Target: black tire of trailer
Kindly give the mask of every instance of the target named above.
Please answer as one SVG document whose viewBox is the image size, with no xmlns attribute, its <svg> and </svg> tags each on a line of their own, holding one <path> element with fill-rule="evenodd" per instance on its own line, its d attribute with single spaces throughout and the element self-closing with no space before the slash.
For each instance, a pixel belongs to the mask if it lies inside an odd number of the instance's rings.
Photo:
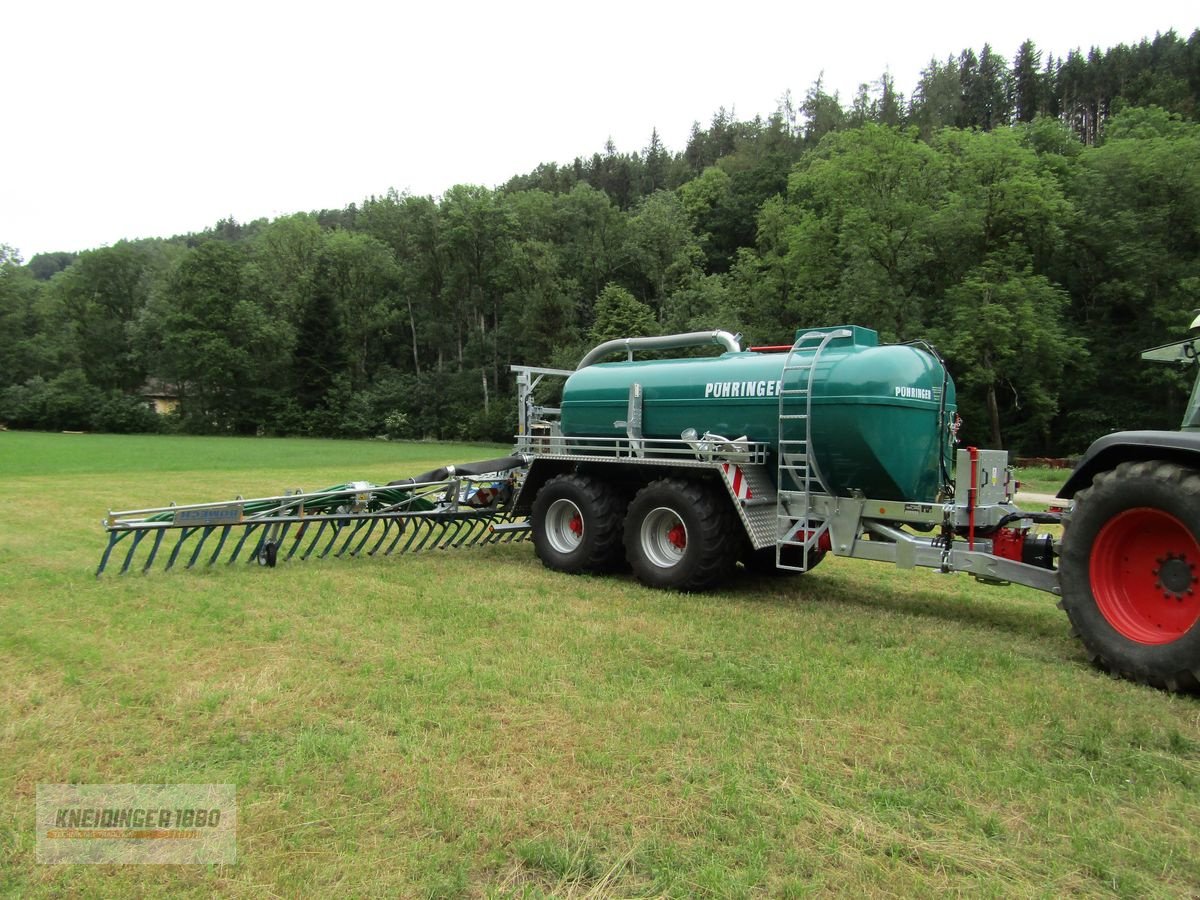
<svg viewBox="0 0 1200 900">
<path fill-rule="evenodd" d="M 630 504 L 624 527 L 626 557 L 636 578 L 644 584 L 655 588 L 697 592 L 711 588 L 728 576 L 736 564 L 743 532 L 732 511 L 727 493 L 707 484 L 676 478 L 664 478 L 652 482 L 641 489 Z"/>
<path fill-rule="evenodd" d="M 536 554 L 547 568 L 569 574 L 600 573 L 619 568 L 623 562 L 622 531 L 627 502 L 623 494 L 612 485 L 598 479 L 573 473 L 554 476 L 540 489 L 533 503 L 530 517 L 532 536 Z"/>
<path fill-rule="evenodd" d="M 1110 673 L 1171 691 L 1196 692 L 1200 687 L 1200 471 L 1173 463 L 1153 460 L 1120 463 L 1115 469 L 1097 474 L 1090 487 L 1078 493 L 1064 533 L 1059 570 L 1062 595 L 1060 604 L 1094 663 Z"/>
</svg>

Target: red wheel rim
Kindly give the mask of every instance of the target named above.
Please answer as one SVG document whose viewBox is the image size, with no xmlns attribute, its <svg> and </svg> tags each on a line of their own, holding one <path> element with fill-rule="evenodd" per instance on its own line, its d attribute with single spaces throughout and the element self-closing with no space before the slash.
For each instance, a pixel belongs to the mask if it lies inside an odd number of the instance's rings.
<svg viewBox="0 0 1200 900">
<path fill-rule="evenodd" d="M 1121 513 L 1102 526 L 1092 548 L 1089 571 L 1093 594 L 1102 615 L 1124 637 L 1141 644 L 1165 644 L 1178 639 L 1188 632 L 1200 617 L 1200 598 L 1197 567 L 1200 563 L 1200 546 L 1188 528 L 1174 516 L 1153 508 L 1134 508 Z"/>
</svg>

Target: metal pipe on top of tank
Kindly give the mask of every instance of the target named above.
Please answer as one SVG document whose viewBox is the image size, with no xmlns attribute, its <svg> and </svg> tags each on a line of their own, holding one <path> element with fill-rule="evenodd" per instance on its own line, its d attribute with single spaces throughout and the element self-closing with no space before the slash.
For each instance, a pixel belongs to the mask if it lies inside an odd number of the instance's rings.
<svg viewBox="0 0 1200 900">
<path fill-rule="evenodd" d="M 650 337 L 621 338 L 608 341 L 598 345 L 586 354 L 577 365 L 577 371 L 593 364 L 613 353 L 620 351 L 631 354 L 635 350 L 665 350 L 712 344 L 722 346 L 728 352 L 741 352 L 740 335 L 735 335 L 723 330 L 696 332 Z"/>
</svg>

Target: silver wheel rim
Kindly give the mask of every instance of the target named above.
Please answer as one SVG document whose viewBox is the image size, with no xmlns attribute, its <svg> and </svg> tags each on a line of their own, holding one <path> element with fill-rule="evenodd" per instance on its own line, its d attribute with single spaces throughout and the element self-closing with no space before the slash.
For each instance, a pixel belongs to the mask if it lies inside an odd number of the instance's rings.
<svg viewBox="0 0 1200 900">
<path fill-rule="evenodd" d="M 545 520 L 545 532 L 548 543 L 557 552 L 567 554 L 578 548 L 582 542 L 585 526 L 581 511 L 576 504 L 565 498 L 554 501 L 547 510 Z M 571 527 L 575 522 L 575 528 Z"/>
<path fill-rule="evenodd" d="M 686 526 L 675 511 L 666 507 L 659 507 L 649 512 L 642 521 L 640 536 L 642 548 L 648 560 L 658 568 L 669 568 L 679 563 L 686 552 L 687 534 Z M 675 529 L 681 529 L 683 546 L 679 546 L 678 539 L 680 532 Z"/>
</svg>

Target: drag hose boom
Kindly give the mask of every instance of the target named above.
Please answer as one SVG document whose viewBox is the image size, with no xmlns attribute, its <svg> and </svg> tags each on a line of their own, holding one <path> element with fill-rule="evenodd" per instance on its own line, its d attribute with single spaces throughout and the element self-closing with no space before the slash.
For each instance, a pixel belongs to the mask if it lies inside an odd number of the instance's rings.
<svg viewBox="0 0 1200 900">
<path fill-rule="evenodd" d="M 165 570 L 183 560 L 184 567 L 236 562 L 239 558 L 273 568 L 279 560 L 389 554 L 526 540 L 527 525 L 510 517 L 507 507 L 513 492 L 514 471 L 526 463 L 523 455 L 447 467 L 382 486 L 366 482 L 352 482 L 310 492 L 295 490 L 277 496 L 110 512 L 103 522 L 109 538 L 96 573 L 103 573 L 118 555 L 121 575 L 136 567 L 146 572 L 165 555 Z"/>
</svg>

